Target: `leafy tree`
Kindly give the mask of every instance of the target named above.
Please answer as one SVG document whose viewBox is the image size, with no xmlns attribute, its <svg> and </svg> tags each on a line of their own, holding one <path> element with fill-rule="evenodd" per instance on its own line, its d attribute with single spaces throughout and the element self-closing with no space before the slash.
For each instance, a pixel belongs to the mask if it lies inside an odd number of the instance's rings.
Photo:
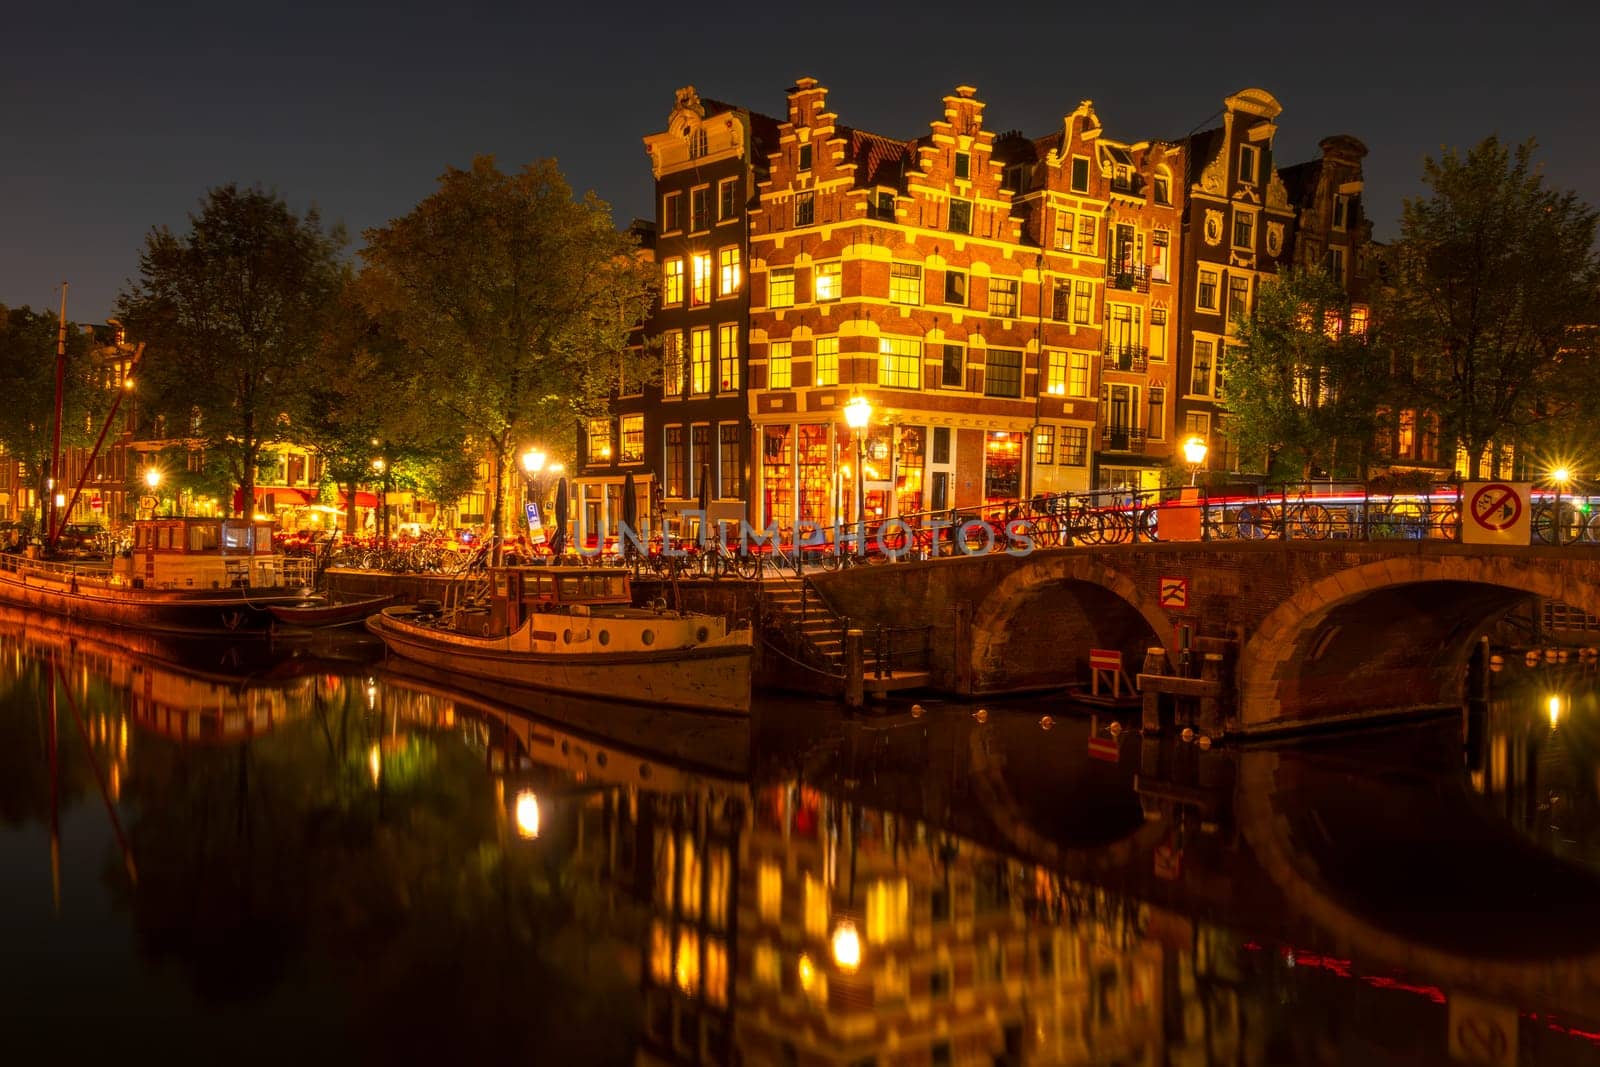
<svg viewBox="0 0 1600 1067">
<path fill-rule="evenodd" d="M 53 432 L 56 353 L 60 319 L 52 312 L 0 306 L 0 398 L 0 449 L 22 464 L 33 481 L 41 513 L 48 496 L 47 479 Z M 98 418 L 109 401 L 99 382 L 99 369 L 88 355 L 87 335 L 69 323 L 67 334 L 67 373 L 64 383 L 61 446 L 88 444 L 98 429 Z M 42 524 L 42 515 L 36 513 L 27 520 Z"/>
<path fill-rule="evenodd" d="M 1577 329 L 1599 322 L 1600 258 L 1595 249 L 1597 213 L 1571 193 L 1550 189 L 1534 159 L 1533 141 L 1510 148 L 1491 136 L 1462 156 L 1452 149 L 1425 163 L 1424 179 L 1430 193 L 1405 203 L 1401 239 L 1396 249 L 1394 288 L 1381 310 L 1397 368 L 1415 374 L 1415 401 L 1439 416 L 1443 439 L 1466 451 L 1472 478 L 1477 478 L 1487 448 L 1525 440 L 1555 426 L 1594 423 L 1593 332 Z"/>
<path fill-rule="evenodd" d="M 1242 450 L 1265 456 L 1269 473 L 1279 461 L 1295 463 L 1299 478 L 1309 478 L 1313 468 L 1335 470 L 1339 465 L 1338 444 L 1353 441 L 1360 456 L 1375 430 L 1377 401 L 1387 381 L 1387 369 L 1372 353 L 1365 335 L 1350 332 L 1350 302 L 1338 282 L 1324 271 L 1295 271 L 1262 285 L 1254 316 L 1238 319 L 1237 343 L 1227 348 L 1222 358 L 1230 408 L 1229 431 Z"/>
<path fill-rule="evenodd" d="M 493 480 L 492 529 L 498 539 L 504 528 L 506 485 L 515 453 L 530 442 L 563 438 L 580 417 L 603 411 L 619 365 L 631 380 L 646 380 L 654 363 L 629 351 L 629 333 L 649 308 L 655 272 L 637 256 L 634 240 L 614 227 L 608 207 L 591 193 L 577 200 L 553 160 L 537 162 L 507 176 L 487 156 L 475 158 L 469 170 L 449 169 L 440 179 L 440 188 L 406 216 L 366 234 L 364 285 L 369 305 L 413 355 L 405 394 L 411 406 L 432 405 L 453 419 L 460 435 L 489 455 Z"/>
<path fill-rule="evenodd" d="M 324 316 L 341 278 L 337 259 L 344 240 L 339 230 L 325 231 L 315 209 L 299 217 L 275 194 L 230 185 L 210 190 L 182 236 L 162 226 L 151 231 L 140 256 L 140 278 L 120 297 L 121 316 L 132 332 L 150 345 L 143 376 L 152 396 L 144 401 L 146 410 L 165 418 L 171 436 L 195 438 L 224 459 L 248 509 L 253 501 L 257 463 L 264 445 L 286 438 L 290 424 L 284 416 L 307 381 Z"/>
</svg>

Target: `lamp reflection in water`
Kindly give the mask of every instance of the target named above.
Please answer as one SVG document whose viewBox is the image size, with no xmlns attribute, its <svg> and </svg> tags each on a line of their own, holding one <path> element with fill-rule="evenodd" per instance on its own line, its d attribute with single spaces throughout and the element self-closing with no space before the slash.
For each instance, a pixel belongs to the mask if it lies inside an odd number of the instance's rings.
<svg viewBox="0 0 1600 1067">
<path fill-rule="evenodd" d="M 531 790 L 525 789 L 518 792 L 515 799 L 514 819 L 519 836 L 525 839 L 535 839 L 539 837 L 541 826 L 541 817 L 539 804 L 536 794 Z"/>
<path fill-rule="evenodd" d="M 813 988 L 816 978 L 815 968 L 808 954 L 801 954 L 798 963 L 798 977 L 802 990 L 808 992 Z"/>
<path fill-rule="evenodd" d="M 853 922 L 843 919 L 835 929 L 831 941 L 831 949 L 835 963 L 843 973 L 854 973 L 860 966 L 862 953 L 860 937 Z"/>
<path fill-rule="evenodd" d="M 1555 731 L 1559 726 L 1564 707 L 1562 696 L 1551 694 L 1547 700 L 1547 712 L 1551 729 Z"/>
</svg>

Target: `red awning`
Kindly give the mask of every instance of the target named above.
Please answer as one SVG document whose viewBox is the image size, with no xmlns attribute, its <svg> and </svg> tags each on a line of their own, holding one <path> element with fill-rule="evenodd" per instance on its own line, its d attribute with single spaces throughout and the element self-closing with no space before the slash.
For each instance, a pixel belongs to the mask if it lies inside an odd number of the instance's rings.
<svg viewBox="0 0 1600 1067">
<path fill-rule="evenodd" d="M 254 498 L 257 509 L 303 506 L 317 501 L 317 490 L 286 487 L 262 486 L 257 484 L 254 488 Z M 243 494 L 241 488 L 234 488 L 232 511 L 242 511 Z"/>
<path fill-rule="evenodd" d="M 356 497 L 356 507 L 361 508 L 375 508 L 378 504 L 377 496 L 372 493 L 357 490 Z M 348 506 L 348 494 L 340 492 L 338 498 L 338 505 L 342 510 Z"/>
</svg>

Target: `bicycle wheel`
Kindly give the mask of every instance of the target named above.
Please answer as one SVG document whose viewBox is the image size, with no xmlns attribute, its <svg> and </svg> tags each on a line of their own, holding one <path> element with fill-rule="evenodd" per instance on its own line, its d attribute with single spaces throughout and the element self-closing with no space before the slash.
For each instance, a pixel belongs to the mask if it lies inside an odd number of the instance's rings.
<svg viewBox="0 0 1600 1067">
<path fill-rule="evenodd" d="M 1289 508 L 1285 525 L 1286 536 L 1296 539 L 1324 539 L 1328 537 L 1332 523 L 1332 516 L 1326 507 L 1318 504 L 1300 503 Z"/>
<path fill-rule="evenodd" d="M 1116 511 L 1101 511 L 1094 514 L 1094 544 L 1121 544 L 1131 540 L 1133 533 L 1133 522 L 1128 514 Z"/>
<path fill-rule="evenodd" d="M 1452 541 L 1456 540 L 1460 522 L 1460 513 L 1457 505 L 1449 504 L 1434 509 L 1431 516 L 1428 536 L 1432 539 Z M 1579 527 L 1574 531 L 1574 539 L 1583 535 L 1584 531 L 1582 521 L 1584 517 L 1580 515 Z"/>
<path fill-rule="evenodd" d="M 1239 537 L 1253 540 L 1266 539 L 1270 534 L 1275 524 L 1272 505 L 1248 504 L 1239 507 L 1235 513 L 1234 525 Z"/>
<path fill-rule="evenodd" d="M 1039 516 L 1031 522 L 1028 532 L 1036 547 L 1053 547 L 1059 543 L 1059 521 L 1055 516 L 1046 514 Z"/>
</svg>

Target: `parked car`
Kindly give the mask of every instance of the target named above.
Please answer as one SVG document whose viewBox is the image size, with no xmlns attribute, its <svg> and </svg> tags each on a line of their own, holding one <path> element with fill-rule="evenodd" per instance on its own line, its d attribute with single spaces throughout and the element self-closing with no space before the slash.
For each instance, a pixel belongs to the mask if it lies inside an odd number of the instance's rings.
<svg viewBox="0 0 1600 1067">
<path fill-rule="evenodd" d="M 63 526 L 58 537 L 56 548 L 59 554 L 81 557 L 96 557 L 104 555 L 104 528 L 96 524 L 70 523 Z"/>
</svg>

